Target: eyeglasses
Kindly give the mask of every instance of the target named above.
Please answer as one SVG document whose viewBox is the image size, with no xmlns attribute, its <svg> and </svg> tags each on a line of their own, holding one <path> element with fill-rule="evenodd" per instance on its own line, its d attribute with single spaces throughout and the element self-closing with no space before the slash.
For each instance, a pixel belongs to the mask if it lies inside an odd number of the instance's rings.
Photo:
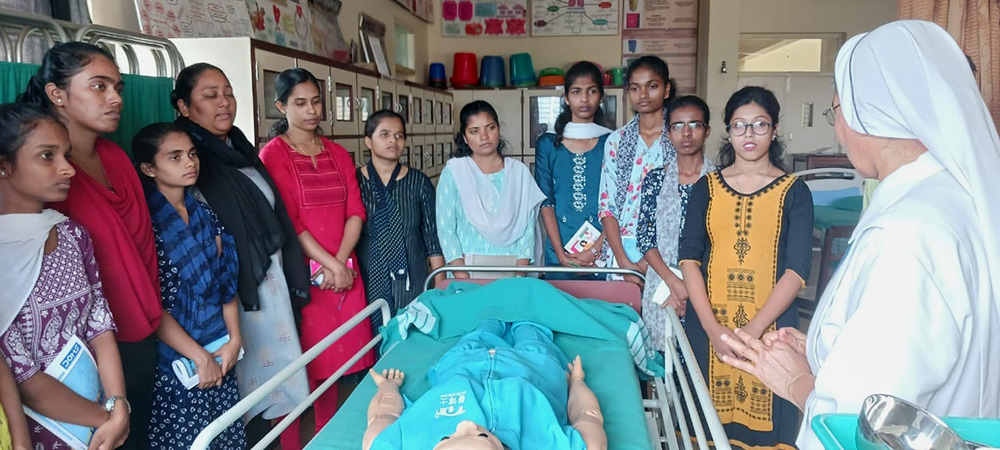
<svg viewBox="0 0 1000 450">
<path fill-rule="evenodd" d="M 683 131 L 686 126 L 689 129 L 693 132 L 697 131 L 701 131 L 707 128 L 707 123 L 700 121 L 693 121 L 689 122 L 679 122 L 671 123 L 669 126 L 670 131 L 675 132 L 679 132 Z"/>
<path fill-rule="evenodd" d="M 731 136 L 744 136 L 748 130 L 752 130 L 752 135 L 762 135 L 767 133 L 772 127 L 772 123 L 764 121 L 757 121 L 750 123 L 738 122 L 734 122 L 727 126 L 726 129 L 727 133 Z"/>
<path fill-rule="evenodd" d="M 836 109 L 842 105 L 838 104 L 832 106 L 824 111 L 823 114 L 827 121 L 830 126 L 835 126 L 836 120 Z"/>
</svg>

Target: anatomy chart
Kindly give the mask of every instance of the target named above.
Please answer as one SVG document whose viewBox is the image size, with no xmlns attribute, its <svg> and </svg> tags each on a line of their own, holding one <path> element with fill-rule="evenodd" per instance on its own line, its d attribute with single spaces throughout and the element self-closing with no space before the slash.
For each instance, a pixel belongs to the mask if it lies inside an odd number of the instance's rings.
<svg viewBox="0 0 1000 450">
<path fill-rule="evenodd" d="M 442 0 L 442 35 L 447 37 L 527 37 L 527 0 Z"/>
<path fill-rule="evenodd" d="M 531 36 L 566 36 L 589 35 L 614 35 L 618 34 L 619 10 L 619 0 L 533 0 L 531 4 Z"/>
</svg>

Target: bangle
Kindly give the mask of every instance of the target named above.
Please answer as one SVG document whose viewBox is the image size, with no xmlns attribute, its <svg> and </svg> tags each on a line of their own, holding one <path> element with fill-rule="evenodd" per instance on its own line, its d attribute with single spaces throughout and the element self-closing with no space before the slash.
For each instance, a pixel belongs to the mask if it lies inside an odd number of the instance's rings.
<svg viewBox="0 0 1000 450">
<path fill-rule="evenodd" d="M 600 253 L 596 248 L 592 246 L 590 249 L 590 251 L 595 258 L 599 258 L 600 254 Z"/>
</svg>

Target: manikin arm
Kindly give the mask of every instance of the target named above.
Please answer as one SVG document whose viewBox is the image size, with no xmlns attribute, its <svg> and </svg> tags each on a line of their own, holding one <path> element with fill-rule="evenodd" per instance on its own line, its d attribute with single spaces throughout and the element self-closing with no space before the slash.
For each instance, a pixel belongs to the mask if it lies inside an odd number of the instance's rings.
<svg viewBox="0 0 1000 450">
<path fill-rule="evenodd" d="M 367 427 L 363 440 L 363 450 L 369 450 L 374 440 L 383 430 L 396 421 L 403 412 L 404 405 L 399 389 L 404 379 L 404 373 L 395 369 L 383 370 L 381 374 L 370 369 L 370 373 L 378 388 L 369 405 L 367 417 Z"/>
<path fill-rule="evenodd" d="M 584 381 L 584 374 L 580 357 L 578 355 L 573 362 L 569 364 L 570 373 L 568 406 L 567 411 L 570 423 L 580 434 L 584 441 L 588 450 L 607 450 L 607 437 L 603 425 L 603 416 L 597 398 Z"/>
</svg>

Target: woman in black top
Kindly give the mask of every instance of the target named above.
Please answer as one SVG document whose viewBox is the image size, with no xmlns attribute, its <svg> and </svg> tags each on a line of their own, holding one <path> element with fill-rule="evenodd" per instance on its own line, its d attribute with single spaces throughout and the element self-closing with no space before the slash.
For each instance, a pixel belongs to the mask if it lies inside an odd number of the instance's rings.
<svg viewBox="0 0 1000 450">
<path fill-rule="evenodd" d="M 423 284 L 430 270 L 443 266 L 444 262 L 436 228 L 434 187 L 426 174 L 399 163 L 406 136 L 405 125 L 401 116 L 389 110 L 376 111 L 367 121 L 365 129 L 365 143 L 371 150 L 371 158 L 366 165 L 358 169 L 357 177 L 368 218 L 363 227 L 357 250 L 357 254 L 368 301 L 385 298 L 393 315 L 423 292 Z M 374 330 L 381 326 L 381 318 L 376 313 L 372 318 Z"/>
</svg>

